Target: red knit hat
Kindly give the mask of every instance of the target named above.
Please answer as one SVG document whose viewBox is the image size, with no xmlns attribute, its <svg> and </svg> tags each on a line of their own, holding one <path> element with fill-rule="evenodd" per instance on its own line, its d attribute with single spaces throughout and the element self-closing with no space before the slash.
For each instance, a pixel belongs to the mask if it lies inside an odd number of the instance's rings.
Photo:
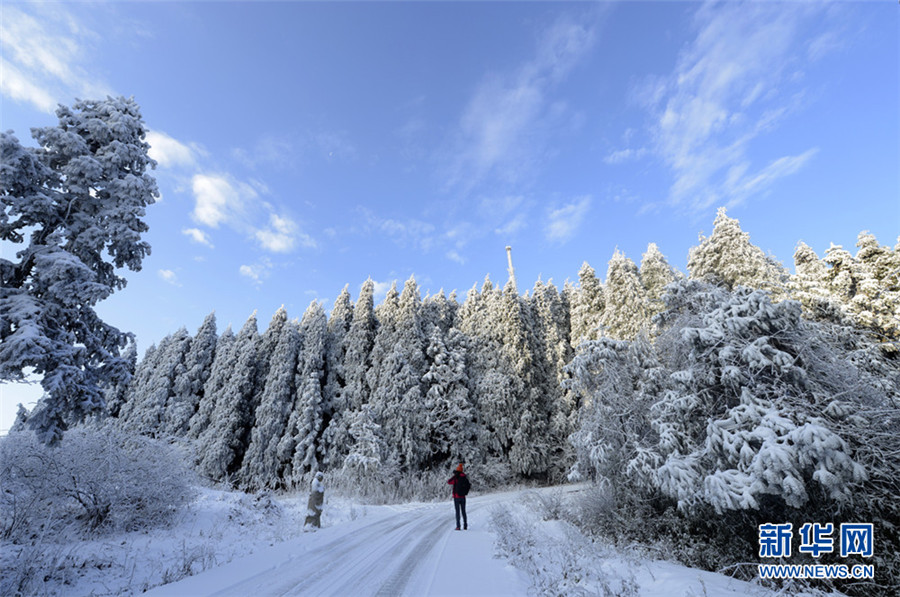
<svg viewBox="0 0 900 597">
<path fill-rule="evenodd" d="M 455 470 L 458 472 L 463 472 L 463 463 L 459 463 Z"/>
</svg>

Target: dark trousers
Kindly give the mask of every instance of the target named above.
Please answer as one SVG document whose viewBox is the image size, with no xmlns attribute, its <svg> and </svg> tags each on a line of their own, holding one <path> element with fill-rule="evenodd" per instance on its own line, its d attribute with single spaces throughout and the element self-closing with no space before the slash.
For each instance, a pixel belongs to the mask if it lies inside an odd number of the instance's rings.
<svg viewBox="0 0 900 597">
<path fill-rule="evenodd" d="M 467 527 L 466 502 L 465 496 L 460 498 L 454 498 L 454 502 L 456 518 L 456 524 L 457 528 L 460 528 L 460 513 L 462 516 L 463 524 L 466 529 Z"/>
</svg>

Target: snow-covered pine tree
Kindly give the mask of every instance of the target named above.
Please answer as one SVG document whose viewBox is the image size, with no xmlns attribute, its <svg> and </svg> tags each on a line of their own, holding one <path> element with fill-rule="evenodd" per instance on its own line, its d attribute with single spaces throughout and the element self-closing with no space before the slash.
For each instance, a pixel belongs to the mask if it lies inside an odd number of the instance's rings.
<svg viewBox="0 0 900 597">
<path fill-rule="evenodd" d="M 768 290 L 777 298 L 782 298 L 783 288 L 787 280 L 787 273 L 783 266 L 750 242 L 749 234 L 742 231 L 738 220 L 728 217 L 724 208 L 718 208 L 712 235 L 707 238 L 700 235 L 700 245 L 689 250 L 688 267 L 691 278 L 711 281 L 731 289 L 739 285 Z"/>
<path fill-rule="evenodd" d="M 188 437 L 195 439 L 208 428 L 216 407 L 217 400 L 229 379 L 235 364 L 235 358 L 234 347 L 235 337 L 229 324 L 217 341 L 216 348 L 208 379 L 204 385 L 201 399 L 196 413 L 191 417 L 188 427 Z"/>
<path fill-rule="evenodd" d="M 617 248 L 609 263 L 605 287 L 605 306 L 601 322 L 604 327 L 604 335 L 615 339 L 630 340 L 636 337 L 640 331 L 649 328 L 651 321 L 651 312 L 649 300 L 642 284 L 637 266 Z"/>
<path fill-rule="evenodd" d="M 277 344 L 281 341 L 283 329 L 288 323 L 288 316 L 283 304 L 273 316 L 268 327 L 264 333 L 258 337 L 258 344 L 256 350 L 256 378 L 254 385 L 257 389 L 257 393 L 254 397 L 255 403 L 259 403 L 267 381 L 269 369 L 273 361 L 273 357 Z"/>
<path fill-rule="evenodd" d="M 177 372 L 173 387 L 174 393 L 167 407 L 163 429 L 166 434 L 177 436 L 187 435 L 190 421 L 198 409 L 202 399 L 205 385 L 210 375 L 217 345 L 216 315 L 213 311 L 204 320 L 191 342 L 184 359 L 184 367 Z"/>
<path fill-rule="evenodd" d="M 398 402 L 382 413 L 382 426 L 389 449 L 396 450 L 396 460 L 405 471 L 417 471 L 429 457 L 429 440 L 422 377 L 425 372 L 425 355 L 426 341 L 423 329 L 421 297 L 415 279 L 412 275 L 405 283 L 399 301 L 393 350 L 398 367 L 389 383 L 396 387 Z"/>
<path fill-rule="evenodd" d="M 474 286 L 469 292 L 459 311 L 460 331 L 469 339 L 466 355 L 466 369 L 469 379 L 469 395 L 473 402 L 478 422 L 476 448 L 474 452 L 483 458 L 481 470 L 487 476 L 499 481 L 510 481 L 513 474 L 507 459 L 514 432 L 512 424 L 522 412 L 517 409 L 517 388 L 515 374 L 510 363 L 503 353 L 500 329 L 492 315 L 492 303 L 500 298 L 500 293 L 494 290 L 490 280 L 486 279 L 480 294 Z"/>
<path fill-rule="evenodd" d="M 174 382 L 179 371 L 183 370 L 185 355 L 190 346 L 191 338 L 186 329 L 182 328 L 162 340 L 157 351 L 158 358 L 155 363 L 152 370 L 139 387 L 135 386 L 133 396 L 126 401 L 121 410 L 121 418 L 127 428 L 142 435 L 156 437 L 162 434 L 166 411 L 171 399 L 174 395 Z"/>
<path fill-rule="evenodd" d="M 447 333 L 445 341 L 441 327 L 432 323 L 427 348 L 428 368 L 422 379 L 426 385 L 425 410 L 430 441 L 429 446 L 430 455 L 427 464 L 432 467 L 448 461 L 475 462 L 478 457 L 476 414 L 468 393 L 468 377 L 466 367 L 466 337 L 458 330 L 452 327 Z"/>
<path fill-rule="evenodd" d="M 270 364 L 259 405 L 256 410 L 249 443 L 241 465 L 240 482 L 243 487 L 253 489 L 273 489 L 283 485 L 282 475 L 286 460 L 278 449 L 294 407 L 297 391 L 295 379 L 298 357 L 302 342 L 298 323 L 294 321 L 281 321 L 282 307 L 276 315 L 275 329 L 278 334 L 278 340 L 268 357 Z"/>
<path fill-rule="evenodd" d="M 583 341 L 597 338 L 602 335 L 599 328 L 605 305 L 605 299 L 603 287 L 597 277 L 595 270 L 585 261 L 579 271 L 579 286 L 570 299 L 571 321 L 571 330 L 570 337 L 573 348 Z"/>
<path fill-rule="evenodd" d="M 870 330 L 882 344 L 883 348 L 893 353 L 896 349 L 896 343 L 900 335 L 900 308 L 896 307 L 900 296 L 896 283 L 899 274 L 892 274 L 893 251 L 886 247 L 880 247 L 871 235 L 861 233 L 859 239 L 860 253 L 865 259 L 856 258 L 839 245 L 833 245 L 827 250 L 823 261 L 830 266 L 825 273 L 825 284 L 834 300 L 840 304 L 842 310 L 858 325 Z M 879 271 L 884 279 L 877 278 Z"/>
<path fill-rule="evenodd" d="M 253 377 L 249 384 L 249 395 L 244 397 L 240 408 L 250 416 L 242 423 L 241 442 L 243 449 L 249 450 L 252 445 L 253 430 L 257 428 L 256 413 L 263 398 L 266 387 L 271 381 L 275 384 L 269 396 L 270 403 L 265 415 L 267 419 L 259 429 L 256 447 L 252 456 L 253 461 L 265 460 L 264 452 L 273 453 L 282 435 L 290 405 L 283 407 L 284 396 L 289 396 L 293 401 L 294 389 L 292 377 L 288 380 L 286 375 L 278 376 L 277 380 L 270 380 L 269 372 L 277 355 L 277 348 L 283 337 L 285 328 L 289 325 L 286 309 L 282 305 L 273 316 L 265 332 L 257 337 L 253 361 Z M 252 473 L 244 464 L 241 458 L 241 468 L 236 473 L 242 485 L 249 487 L 260 480 L 262 465 L 258 462 L 249 463 Z M 296 352 L 292 362 L 283 365 L 292 372 L 296 365 Z M 279 410 L 285 410 L 285 415 L 282 420 L 277 420 Z"/>
<path fill-rule="evenodd" d="M 797 244 L 794 254 L 795 274 L 790 277 L 789 286 L 791 298 L 798 301 L 807 315 L 814 318 L 833 318 L 833 314 L 839 311 L 839 305 L 831 299 L 824 282 L 828 267 L 825 263 L 820 260 L 814 250 L 802 241 Z"/>
<path fill-rule="evenodd" d="M 569 366 L 571 377 L 566 383 L 584 406 L 580 409 L 578 429 L 569 437 L 576 459 L 568 478 L 574 481 L 589 479 L 608 485 L 621 503 L 627 505 L 634 495 L 646 498 L 656 492 L 655 475 L 662 462 L 659 452 L 659 438 L 651 424 L 650 409 L 665 390 L 669 372 L 662 368 L 646 336 L 640 334 L 633 342 L 604 338 L 584 343 Z"/>
<path fill-rule="evenodd" d="M 306 310 L 301 323 L 303 342 L 297 365 L 295 381 L 297 389 L 297 397 L 288 424 L 286 432 L 279 446 L 279 452 L 282 458 L 289 458 L 290 466 L 284 470 L 285 481 L 296 487 L 300 485 L 305 475 L 319 469 L 319 457 L 323 455 L 321 440 L 325 411 L 325 400 L 323 390 L 325 382 L 325 354 L 328 330 L 325 312 L 318 301 L 313 301 Z"/>
<path fill-rule="evenodd" d="M 509 422 L 512 440 L 508 456 L 510 465 L 515 472 L 526 475 L 541 475 L 547 471 L 549 464 L 549 409 L 536 366 L 538 360 L 534 350 L 534 321 L 527 301 L 518 295 L 512 277 L 494 304 L 492 314 L 501 336 L 502 351 L 505 358 L 511 365 L 515 385 L 514 402 L 515 416 Z"/>
<path fill-rule="evenodd" d="M 438 325 L 443 333 L 447 333 L 451 327 L 456 326 L 456 319 L 459 306 L 455 298 L 454 292 L 449 299 L 445 294 L 442 288 L 436 295 L 426 297 L 423 301 L 422 307 L 423 311 L 422 318 L 425 323 L 426 329 L 430 324 Z"/>
<path fill-rule="evenodd" d="M 127 389 L 123 404 L 119 407 L 118 417 L 119 423 L 130 428 L 130 419 L 143 408 L 146 392 L 157 369 L 160 365 L 166 349 L 172 338 L 172 333 L 160 340 L 159 346 L 152 344 L 145 353 L 144 357 L 136 366 L 132 380 Z"/>
<path fill-rule="evenodd" d="M 569 336 L 570 321 L 568 308 L 563 294 L 559 292 L 555 285 L 551 281 L 546 284 L 537 283 L 531 299 L 536 317 L 536 324 L 535 333 L 544 339 L 543 348 L 553 376 L 557 384 L 564 378 L 563 368 L 571 361 L 573 353 Z"/>
<path fill-rule="evenodd" d="M 396 416 L 395 409 L 400 400 L 400 391 L 393 377 L 400 367 L 400 354 L 394 350 L 397 334 L 397 327 L 399 315 L 399 295 L 395 280 L 388 290 L 382 303 L 374 310 L 378 324 L 370 356 L 369 367 L 366 373 L 366 382 L 368 390 L 368 404 L 375 421 L 378 425 L 387 450 L 395 458 L 397 446 L 393 442 L 389 431 L 384 428 L 384 422 L 387 416 Z"/>
<path fill-rule="evenodd" d="M 346 382 L 345 362 L 346 356 L 346 340 L 350 327 L 353 315 L 353 308 L 347 285 L 335 300 L 327 326 L 325 361 L 326 380 L 323 397 L 324 418 L 323 429 L 327 429 L 336 413 L 346 412 L 347 406 L 343 393 Z M 322 441 L 319 447 L 324 467 L 328 468 L 330 447 L 325 443 L 326 435 L 322 436 Z"/>
<path fill-rule="evenodd" d="M 546 285 L 538 281 L 534 289 L 531 301 L 531 310 L 534 321 L 533 344 L 540 372 L 537 382 L 547 412 L 545 416 L 549 419 L 551 476 L 561 478 L 570 465 L 571 456 L 567 439 L 573 430 L 574 399 L 570 391 L 564 389 L 563 383 L 566 378 L 565 367 L 571 360 L 573 353 L 569 336 L 569 311 L 563 296 L 551 281 Z"/>
<path fill-rule="evenodd" d="M 662 297 L 666 286 L 681 276 L 668 262 L 655 243 L 650 243 L 642 257 L 640 269 L 640 278 L 646 292 L 651 316 L 661 312 L 665 307 Z"/>
<path fill-rule="evenodd" d="M 349 453 L 343 460 L 342 467 L 342 473 L 360 492 L 371 491 L 386 479 L 394 476 L 396 472 L 388 460 L 386 446 L 381 433 L 381 429 L 375 420 L 375 416 L 368 405 L 364 405 L 360 409 L 351 411 L 348 415 L 350 425 L 348 435 L 351 446 Z"/>
<path fill-rule="evenodd" d="M 328 466 L 338 468 L 342 466 L 344 457 L 350 452 L 350 425 L 353 419 L 349 413 L 360 410 L 369 401 L 369 391 L 365 376 L 370 366 L 372 348 L 376 331 L 373 300 L 374 284 L 371 278 L 362 284 L 360 294 L 353 311 L 353 318 L 346 336 L 346 356 L 344 362 L 344 371 L 346 383 L 342 395 L 343 410 L 336 410 L 325 434 L 325 443 L 328 447 Z"/>
<path fill-rule="evenodd" d="M 392 393 L 396 394 L 398 390 L 392 382 L 391 375 L 400 366 L 396 361 L 393 349 L 396 341 L 399 312 L 399 293 L 394 280 L 386 293 L 384 300 L 375 310 L 375 314 L 377 321 L 377 331 L 374 337 L 369 359 L 369 367 L 366 373 L 366 381 L 369 397 L 368 402 L 372 407 L 372 411 L 376 421 L 380 423 L 384 411 L 389 408 L 387 404 L 396 404 L 400 400 L 395 396 L 388 396 Z"/>
<path fill-rule="evenodd" d="M 137 272 L 151 247 L 140 236 L 149 229 L 143 219 L 146 207 L 158 197 L 157 185 L 148 172 L 154 166 L 139 108 L 134 100 L 121 97 L 97 101 L 79 101 L 71 108 L 61 106 L 57 109 L 58 125 L 31 129 L 39 149 L 24 148 L 12 133 L 0 133 L 0 241 L 22 246 L 21 250 L 4 252 L 16 259 L 0 259 L 0 381 L 20 381 L 29 367 L 40 377 L 45 394 L 28 418 L 28 425 L 39 432 L 45 441 L 57 441 L 68 425 L 104 409 L 103 386 L 116 385 L 115 375 L 128 370 L 120 351 L 129 343 L 129 336 L 101 320 L 94 309 L 97 303 L 125 286 L 126 280 L 115 272 L 123 266 Z"/>
<path fill-rule="evenodd" d="M 379 423 L 390 461 L 400 464 L 406 470 L 415 470 L 420 459 L 426 457 L 427 449 L 421 446 L 418 436 L 425 435 L 424 417 L 417 417 L 422 406 L 421 394 L 419 386 L 424 360 L 424 350 L 419 311 L 421 305 L 415 280 L 411 278 L 404 286 L 403 296 L 399 296 L 394 283 L 377 311 L 379 326 L 372 351 L 371 364 L 367 377 L 370 393 L 370 405 L 375 421 Z M 410 392 L 416 395 L 410 400 L 406 394 Z"/>
<path fill-rule="evenodd" d="M 246 322 L 236 337 L 232 349 L 231 367 L 216 399 L 215 408 L 210 418 L 209 426 L 197 438 L 197 464 L 201 473 L 212 479 L 220 481 L 237 472 L 246 449 L 253 422 L 257 375 L 256 368 L 259 339 L 255 312 Z"/>
<path fill-rule="evenodd" d="M 144 389 L 148 387 L 151 376 L 153 375 L 162 355 L 155 343 L 153 344 L 145 351 L 144 357 L 136 365 L 131 381 L 126 388 L 124 397 L 122 401 L 118 406 L 116 415 L 120 423 L 125 424 L 129 417 L 130 413 L 136 409 L 137 405 L 128 406 L 128 403 L 137 400 L 142 400 Z M 162 340 L 167 340 L 168 336 Z"/>
<path fill-rule="evenodd" d="M 112 417 L 118 417 L 121 408 L 126 401 L 129 389 L 135 373 L 137 369 L 137 350 L 135 342 L 130 342 L 123 356 L 126 364 L 126 368 L 130 373 L 117 381 L 106 390 L 105 397 L 108 415 Z"/>
<path fill-rule="evenodd" d="M 880 245 L 874 235 L 865 231 L 859 234 L 857 244 L 858 249 L 856 259 L 863 267 L 866 275 L 859 285 L 857 297 L 852 301 L 853 308 L 859 315 L 860 321 L 875 332 L 885 344 L 890 346 L 889 351 L 896 351 L 900 340 L 900 255 L 889 247 Z"/>
</svg>

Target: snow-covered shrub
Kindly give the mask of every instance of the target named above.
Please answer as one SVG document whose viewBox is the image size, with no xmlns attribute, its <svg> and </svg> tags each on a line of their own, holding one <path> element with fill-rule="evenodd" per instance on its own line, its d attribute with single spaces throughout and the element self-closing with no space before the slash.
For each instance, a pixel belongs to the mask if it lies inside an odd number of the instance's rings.
<svg viewBox="0 0 900 597">
<path fill-rule="evenodd" d="M 81 427 L 67 431 L 58 446 L 46 447 L 30 432 L 12 433 L 0 442 L 0 496 L 0 527 L 4 539 L 19 542 L 62 533 L 69 529 L 88 532 L 136 529 L 163 524 L 192 497 L 190 478 L 178 456 L 164 444 L 146 437 L 128 435 L 116 427 L 108 425 L 101 428 Z"/>
<path fill-rule="evenodd" d="M 414 501 L 431 501 L 451 498 L 451 487 L 445 482 L 452 476 L 449 471 L 439 470 L 423 471 L 411 473 L 402 473 L 394 469 L 382 469 L 384 473 L 376 477 L 369 477 L 362 479 L 345 468 L 333 473 L 326 473 L 325 482 L 329 492 L 368 504 L 387 504 Z"/>
<path fill-rule="evenodd" d="M 579 429 L 570 437 L 578 457 L 571 476 L 599 480 L 610 487 L 622 520 L 655 518 L 645 529 L 669 517 L 654 533 L 665 534 L 667 525 L 703 537 L 706 544 L 718 542 L 718 561 L 751 556 L 756 552 L 756 526 L 762 522 L 826 522 L 881 521 L 880 554 L 896 560 L 900 506 L 895 498 L 900 492 L 900 370 L 859 330 L 838 324 L 804 320 L 797 301 L 773 302 L 766 292 L 737 286 L 733 291 L 695 281 L 680 281 L 670 285 L 664 299 L 669 309 L 657 317 L 659 336 L 652 345 L 641 338 L 629 343 L 604 339 L 584 344 L 570 366 L 573 386 L 583 403 Z M 643 531 L 612 520 L 632 538 Z M 709 563 L 717 562 L 715 553 L 700 558 Z M 893 560 L 883 574 L 898 568 Z"/>
<path fill-rule="evenodd" d="M 516 505 L 511 508 L 497 507 L 490 512 L 490 524 L 496 535 L 496 551 L 529 576 L 533 594 L 557 597 L 561 595 L 573 596 L 632 597 L 638 595 L 639 588 L 632 572 L 624 562 L 612 560 L 613 554 L 566 522 L 557 520 L 543 523 L 533 508 Z"/>
</svg>

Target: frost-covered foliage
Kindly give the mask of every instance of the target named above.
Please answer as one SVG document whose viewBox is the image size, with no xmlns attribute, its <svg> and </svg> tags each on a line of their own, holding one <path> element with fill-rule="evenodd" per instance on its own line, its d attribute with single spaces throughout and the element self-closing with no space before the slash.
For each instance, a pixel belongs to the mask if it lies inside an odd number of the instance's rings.
<svg viewBox="0 0 900 597">
<path fill-rule="evenodd" d="M 371 394 L 370 401 L 373 413 L 380 425 L 392 461 L 397 462 L 404 471 L 419 470 L 428 455 L 428 441 L 427 414 L 424 407 L 422 378 L 425 367 L 425 340 L 421 316 L 421 301 L 415 278 L 410 278 L 405 284 L 401 295 L 392 287 L 379 310 L 379 326 L 372 352 L 372 365 L 367 378 Z"/>
<path fill-rule="evenodd" d="M 129 429 L 144 435 L 155 436 L 164 432 L 166 413 L 174 398 L 176 377 L 185 375 L 185 357 L 191 343 L 191 338 L 186 329 L 182 328 L 173 334 L 163 339 L 155 352 L 152 367 L 142 367 L 139 378 L 140 382 L 132 384 L 118 417 Z"/>
<path fill-rule="evenodd" d="M 179 456 L 159 441 L 127 433 L 114 426 L 106 425 L 100 427 L 79 427 L 68 430 L 56 446 L 44 446 L 32 432 L 11 433 L 0 441 L 0 538 L 17 543 L 39 541 L 68 532 L 89 533 L 139 529 L 163 524 L 192 498 L 191 479 Z"/>
<path fill-rule="evenodd" d="M 477 432 L 475 409 L 468 392 L 468 374 L 465 367 L 466 359 L 465 337 L 456 328 L 450 328 L 445 338 L 439 326 L 433 324 L 426 349 L 429 365 L 422 379 L 428 389 L 425 396 L 425 410 L 429 435 L 429 450 L 428 459 L 433 462 L 456 460 L 460 462 L 471 462 L 475 460 L 475 443 Z"/>
<path fill-rule="evenodd" d="M 700 245 L 689 250 L 688 266 L 691 278 L 711 281 L 731 289 L 739 285 L 778 292 L 786 281 L 787 273 L 778 262 L 750 242 L 748 234 L 742 231 L 738 220 L 728 217 L 725 212 L 725 208 L 720 208 L 715 219 L 713 232 L 710 237 L 700 237 Z"/>
<path fill-rule="evenodd" d="M 900 370 L 853 328 L 802 319 L 800 303 L 792 301 L 773 302 L 766 292 L 737 286 L 733 291 L 694 281 L 672 283 L 664 299 L 669 309 L 658 317 L 659 336 L 653 345 L 641 338 L 631 343 L 602 340 L 585 344 L 572 363 L 573 385 L 584 401 L 579 430 L 571 437 L 578 458 L 572 476 L 592 478 L 610 486 L 619 505 L 656 504 L 655 516 L 661 516 L 667 504 L 675 505 L 685 520 L 701 520 L 710 534 L 727 532 L 751 545 L 756 523 L 772 520 L 801 523 L 810 520 L 837 521 L 859 518 L 883 523 L 882 553 L 895 553 L 899 542 L 894 532 L 900 508 L 890 497 L 900 490 L 900 462 L 894 457 L 878 459 L 872 447 L 882 454 L 900 455 Z"/>
<path fill-rule="evenodd" d="M 196 412 L 192 415 L 188 427 L 188 437 L 195 439 L 209 426 L 212 415 L 217 403 L 217 399 L 229 377 L 236 363 L 234 348 L 235 337 L 229 325 L 217 341 L 216 349 L 209 376 L 203 388 L 203 393 Z"/>
<path fill-rule="evenodd" d="M 869 330 L 882 344 L 882 348 L 892 353 L 897 351 L 900 340 L 900 244 L 895 248 L 879 245 L 875 237 L 867 232 L 861 232 L 858 237 L 856 257 L 839 245 L 832 245 L 821 260 L 810 247 L 800 243 L 794 256 L 797 272 L 791 281 L 791 288 L 795 296 L 814 317 L 834 320 L 840 314 L 850 319 L 856 324 Z"/>
<path fill-rule="evenodd" d="M 301 323 L 301 334 L 303 341 L 297 364 L 295 381 L 297 389 L 296 401 L 288 423 L 287 430 L 278 447 L 281 457 L 290 463 L 285 472 L 285 481 L 297 486 L 301 484 L 304 475 L 319 469 L 322 448 L 321 437 L 324 425 L 325 409 L 325 398 L 323 392 L 323 384 L 325 380 L 325 364 L 324 359 L 327 336 L 326 316 L 320 304 L 314 300 L 307 310 Z"/>
<path fill-rule="evenodd" d="M 105 409 L 103 389 L 126 380 L 131 374 L 129 362 L 121 354 L 131 337 L 101 320 L 94 309 L 97 303 L 124 287 L 127 281 L 116 273 L 116 267 L 138 271 L 151 246 L 140 238 L 149 229 L 143 219 L 146 207 L 158 197 L 157 185 L 148 172 L 156 163 L 147 155 L 146 130 L 137 103 L 121 96 L 100 101 L 79 101 L 72 108 L 61 106 L 57 109 L 58 125 L 31 129 L 39 148 L 24 148 L 12 133 L 0 133 L 0 241 L 15 245 L 17 250 L 3 252 L 16 258 L 0 258 L 0 381 L 21 380 L 27 367 L 40 376 L 45 395 L 26 422 L 46 441 L 57 441 L 68 425 Z"/>
<path fill-rule="evenodd" d="M 371 362 L 371 357 L 376 331 L 376 321 L 374 311 L 374 283 L 370 278 L 362 285 L 359 297 L 353 310 L 353 316 L 344 340 L 344 385 L 340 393 L 340 408 L 335 408 L 330 424 L 326 431 L 324 441 L 330 448 L 328 455 L 329 465 L 335 468 L 340 468 L 351 445 L 350 428 L 355 412 L 368 402 L 369 394 L 366 378 Z"/>
<path fill-rule="evenodd" d="M 286 462 L 290 460 L 290 453 L 286 457 L 278 447 L 285 433 L 296 398 L 297 391 L 295 382 L 298 356 L 301 346 L 300 330 L 296 321 L 288 322 L 279 322 L 279 338 L 270 356 L 271 363 L 259 404 L 255 412 L 255 419 L 248 446 L 241 465 L 240 481 L 244 487 L 257 489 L 277 487 L 283 485 L 284 467 Z M 278 312 L 283 313 L 286 320 L 286 314 L 283 309 Z"/>
<path fill-rule="evenodd" d="M 633 564 L 623 561 L 610 546 L 605 546 L 586 536 L 570 523 L 559 519 L 559 512 L 552 512 L 534 503 L 541 500 L 554 502 L 558 506 L 562 506 L 561 499 L 556 497 L 533 496 L 530 503 L 492 509 L 489 522 L 497 537 L 496 550 L 529 576 L 532 594 L 546 596 L 566 595 L 571 596 L 633 597 L 641 594 L 635 577 Z"/>
<path fill-rule="evenodd" d="M 683 276 L 670 265 L 655 243 L 650 243 L 642 257 L 640 269 L 640 278 L 645 290 L 651 315 L 657 314 L 665 308 L 662 297 L 667 285 Z"/>
<path fill-rule="evenodd" d="M 397 473 L 396 463 L 389 461 L 388 449 L 384 441 L 382 428 L 375 420 L 375 415 L 369 407 L 364 407 L 359 410 L 351 412 L 351 416 L 349 433 L 352 439 L 352 446 L 349 453 L 344 460 L 341 472 L 344 477 L 350 479 L 361 488 L 371 488 L 390 481 Z"/>
<path fill-rule="evenodd" d="M 536 285 L 532 296 L 531 307 L 534 324 L 531 337 L 539 373 L 537 380 L 541 391 L 545 396 L 550 436 L 550 455 L 551 477 L 562 478 L 571 459 L 566 439 L 572 431 L 573 417 L 575 409 L 574 396 L 561 384 L 566 378 L 565 367 L 570 362 L 574 352 L 571 346 L 569 305 L 566 293 L 558 291 L 553 283 L 544 284 L 539 281 Z"/>
<path fill-rule="evenodd" d="M 210 313 L 204 320 L 193 339 L 185 356 L 183 366 L 177 369 L 173 384 L 173 392 L 166 410 L 164 430 L 168 435 L 183 436 L 188 432 L 190 420 L 197 411 L 204 394 L 204 387 L 210 375 L 217 343 L 216 320 L 214 313 Z"/>
<path fill-rule="evenodd" d="M 581 341 L 597 339 L 600 335 L 599 327 L 605 304 L 604 291 L 601 282 L 597 279 L 595 270 L 585 261 L 578 273 L 579 287 L 574 293 L 570 301 L 571 317 L 571 339 L 573 346 L 577 346 Z"/>
<path fill-rule="evenodd" d="M 649 326 L 651 317 L 650 304 L 645 290 L 641 283 L 639 271 L 636 265 L 622 253 L 616 250 L 608 265 L 607 277 L 605 289 L 605 305 L 601 322 L 604 327 L 604 336 L 619 339 L 632 339 L 642 330 Z"/>
<path fill-rule="evenodd" d="M 257 376 L 257 347 L 259 340 L 255 312 L 247 321 L 237 336 L 231 348 L 233 367 L 227 372 L 207 427 L 199 435 L 197 445 L 197 463 L 200 473 L 213 480 L 221 481 L 238 472 L 252 428 L 257 397 L 255 383 Z"/>
<path fill-rule="evenodd" d="M 347 351 L 346 340 L 353 316 L 353 308 L 350 295 L 346 285 L 333 305 L 327 324 L 327 333 L 324 357 L 325 361 L 326 379 L 323 397 L 324 416 L 329 423 L 333 418 L 346 410 L 346 404 L 344 396 L 344 389 L 346 382 L 345 360 Z M 330 455 L 332 451 L 328 443 L 329 436 L 323 436 L 320 447 L 322 453 L 323 463 L 327 466 L 330 462 Z"/>
</svg>

